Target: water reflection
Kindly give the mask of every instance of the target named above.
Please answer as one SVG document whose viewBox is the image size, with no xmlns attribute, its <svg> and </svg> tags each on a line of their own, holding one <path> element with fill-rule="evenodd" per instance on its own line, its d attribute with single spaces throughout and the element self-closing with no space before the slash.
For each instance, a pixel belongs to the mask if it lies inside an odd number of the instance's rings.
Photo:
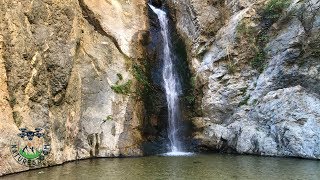
<svg viewBox="0 0 320 180">
<path fill-rule="evenodd" d="M 64 179 L 68 180 L 111 179 L 128 179 L 132 180 L 139 179 L 155 179 L 159 180 L 166 179 L 286 179 L 320 179 L 320 162 L 315 160 L 308 160 L 288 158 L 279 158 L 248 156 L 243 156 L 220 154 L 213 154 L 209 155 L 199 155 L 184 157 L 167 157 L 159 156 L 136 158 L 111 158 L 87 160 L 69 163 L 59 166 L 31 171 L 3 177 L 1 178 L 10 180 L 21 179 L 26 180 L 31 179 L 38 180 L 57 180 Z"/>
</svg>

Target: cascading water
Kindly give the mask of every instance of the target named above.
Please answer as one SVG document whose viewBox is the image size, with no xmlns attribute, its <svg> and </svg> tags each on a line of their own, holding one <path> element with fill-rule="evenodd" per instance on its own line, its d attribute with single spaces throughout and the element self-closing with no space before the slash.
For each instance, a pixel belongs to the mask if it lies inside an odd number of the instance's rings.
<svg viewBox="0 0 320 180">
<path fill-rule="evenodd" d="M 181 86 L 177 74 L 174 69 L 173 58 L 171 51 L 169 34 L 168 25 L 168 19 L 166 13 L 162 10 L 155 7 L 149 4 L 149 5 L 152 10 L 157 16 L 160 24 L 163 43 L 163 64 L 164 62 L 162 73 L 163 82 L 165 90 L 168 109 L 168 137 L 170 141 L 170 152 L 165 155 L 187 155 L 191 153 L 182 152 L 183 148 L 181 142 L 178 137 L 178 129 L 180 113 L 179 106 L 179 96 L 181 93 Z"/>
</svg>

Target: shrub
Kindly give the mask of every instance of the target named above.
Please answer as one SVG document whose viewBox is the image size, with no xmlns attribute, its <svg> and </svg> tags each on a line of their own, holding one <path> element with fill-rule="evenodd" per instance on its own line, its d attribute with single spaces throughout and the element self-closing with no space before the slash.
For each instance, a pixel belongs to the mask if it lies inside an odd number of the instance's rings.
<svg viewBox="0 0 320 180">
<path fill-rule="evenodd" d="M 227 65 L 227 70 L 229 74 L 234 74 L 236 71 L 236 66 L 233 62 L 229 62 Z"/>
<path fill-rule="evenodd" d="M 134 77 L 138 80 L 136 81 L 140 82 L 142 85 L 150 87 L 151 85 L 147 76 L 146 77 L 146 72 L 144 71 L 142 67 L 136 64 L 134 64 L 133 67 L 133 73 Z"/>
<path fill-rule="evenodd" d="M 115 93 L 127 95 L 128 94 L 131 92 L 131 87 L 132 81 L 130 80 L 125 83 L 124 84 L 111 86 L 111 88 Z"/>
<path fill-rule="evenodd" d="M 264 69 L 266 56 L 264 51 L 261 48 L 260 51 L 256 53 L 255 57 L 252 58 L 251 63 L 252 68 L 256 69 L 258 72 L 262 73 Z"/>
<path fill-rule="evenodd" d="M 267 4 L 265 9 L 264 10 L 263 15 L 264 17 L 273 21 L 274 21 L 278 20 L 281 15 L 286 8 L 290 5 L 290 0 L 270 0 Z"/>
<path fill-rule="evenodd" d="M 238 106 L 240 107 L 244 105 L 247 105 L 248 103 L 249 98 L 250 100 L 250 96 L 251 95 L 247 96 L 240 102 Z"/>
<path fill-rule="evenodd" d="M 191 105 L 195 103 L 196 98 L 192 93 L 191 95 L 185 96 L 185 99 L 189 105 Z"/>
</svg>

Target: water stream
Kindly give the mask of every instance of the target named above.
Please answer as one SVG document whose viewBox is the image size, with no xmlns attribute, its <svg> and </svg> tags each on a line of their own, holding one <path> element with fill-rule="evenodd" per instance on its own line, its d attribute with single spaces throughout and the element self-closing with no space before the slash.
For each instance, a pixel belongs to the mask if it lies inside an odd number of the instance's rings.
<svg viewBox="0 0 320 180">
<path fill-rule="evenodd" d="M 182 144 L 178 137 L 179 120 L 180 116 L 179 101 L 179 96 L 182 92 L 180 82 L 176 70 L 175 71 L 173 60 L 174 60 L 173 55 L 171 51 L 171 47 L 168 23 L 168 18 L 166 12 L 153 6 L 149 4 L 149 5 L 152 10 L 157 16 L 160 24 L 163 46 L 163 67 L 162 72 L 163 84 L 165 91 L 168 110 L 168 137 L 170 141 L 169 147 L 170 151 L 165 154 L 170 155 L 186 155 L 189 153 L 184 153 Z"/>
</svg>

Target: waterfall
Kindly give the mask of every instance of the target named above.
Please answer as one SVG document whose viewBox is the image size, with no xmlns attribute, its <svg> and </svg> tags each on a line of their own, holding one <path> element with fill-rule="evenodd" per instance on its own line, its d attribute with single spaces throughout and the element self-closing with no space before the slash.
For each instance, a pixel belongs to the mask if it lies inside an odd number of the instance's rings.
<svg viewBox="0 0 320 180">
<path fill-rule="evenodd" d="M 163 43 L 163 67 L 162 72 L 163 84 L 165 91 L 168 109 L 168 137 L 170 141 L 170 146 L 169 144 L 170 151 L 169 155 L 182 155 L 186 153 L 180 153 L 183 149 L 181 142 L 178 137 L 178 129 L 180 113 L 179 106 L 179 96 L 182 92 L 180 82 L 174 67 L 173 60 L 174 59 L 172 54 L 171 49 L 170 39 L 168 27 L 168 20 L 166 12 L 153 6 L 149 4 L 149 5 L 152 10 L 157 16 L 160 24 Z"/>
</svg>

